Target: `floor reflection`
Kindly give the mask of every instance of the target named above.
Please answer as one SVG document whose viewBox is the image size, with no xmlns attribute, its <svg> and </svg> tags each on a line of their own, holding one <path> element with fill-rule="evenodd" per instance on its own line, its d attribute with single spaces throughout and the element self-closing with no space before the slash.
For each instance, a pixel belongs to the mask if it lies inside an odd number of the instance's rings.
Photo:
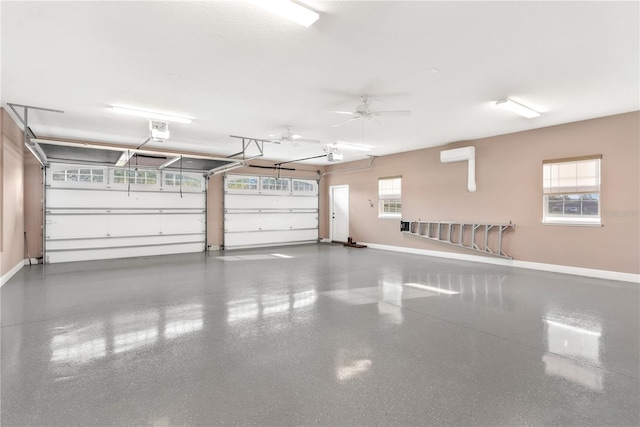
<svg viewBox="0 0 640 427">
<path fill-rule="evenodd" d="M 506 275 L 490 274 L 458 274 L 442 273 L 440 274 L 429 274 L 425 276 L 419 276 L 412 281 L 429 289 L 443 294 L 458 295 L 457 298 L 462 300 L 476 303 L 491 308 L 505 309 L 509 306 L 508 301 L 503 292 L 503 283 L 506 278 Z"/>
<path fill-rule="evenodd" d="M 158 338 L 158 325 L 159 313 L 155 310 L 151 310 L 143 313 L 136 313 L 114 316 L 112 323 L 112 327 L 114 331 L 113 346 L 113 352 L 116 354 L 133 350 L 156 342 Z"/>
<path fill-rule="evenodd" d="M 52 362 L 67 362 L 79 364 L 87 363 L 94 359 L 106 356 L 107 344 L 105 336 L 103 322 L 96 322 L 80 328 L 70 328 L 70 330 L 58 330 L 57 334 L 53 336 L 51 343 L 52 354 L 51 359 Z"/>
<path fill-rule="evenodd" d="M 372 367 L 373 361 L 365 355 L 369 352 L 364 351 L 360 352 L 353 352 L 345 350 L 341 350 L 336 354 L 335 361 L 335 369 L 336 379 L 340 382 L 345 382 L 363 375 Z"/>
<path fill-rule="evenodd" d="M 95 322 L 83 326 L 69 325 L 55 329 L 50 343 L 51 353 L 50 361 L 59 364 L 67 364 L 80 365 L 111 354 L 118 355 L 156 344 L 162 339 L 167 341 L 199 331 L 203 329 L 203 306 L 199 304 L 184 304 L 167 307 L 162 310 L 151 310 L 119 314 L 105 321 Z"/>
<path fill-rule="evenodd" d="M 589 327 L 583 327 L 585 322 L 577 318 L 553 316 L 546 316 L 545 321 L 547 328 L 548 354 L 544 355 L 542 359 L 545 364 L 545 374 L 561 377 L 593 390 L 602 390 L 603 374 L 601 370 L 575 360 L 577 359 L 596 364 L 600 364 L 600 350 L 601 328 L 599 322 L 589 321 Z"/>
<path fill-rule="evenodd" d="M 169 308 L 165 311 L 165 316 L 164 339 L 171 339 L 194 332 L 202 330 L 203 326 L 203 308 L 201 304 L 188 304 Z"/>
<path fill-rule="evenodd" d="M 287 315 L 312 306 L 314 305 L 317 299 L 317 293 L 314 289 L 290 294 L 266 294 L 252 297 L 233 300 L 227 303 L 227 323 L 232 324 L 247 321 L 255 321 L 259 319 L 272 316 Z"/>
<path fill-rule="evenodd" d="M 459 299 L 485 302 L 484 306 L 497 303 L 501 308 L 504 300 L 502 289 L 502 283 L 505 277 L 500 275 L 488 275 L 430 274 L 425 276 L 405 278 L 398 277 L 379 280 L 377 287 L 367 287 L 344 289 L 322 292 L 322 294 L 350 305 L 372 304 L 378 302 L 387 302 L 401 307 L 403 300 L 436 296 L 455 296 Z"/>
</svg>

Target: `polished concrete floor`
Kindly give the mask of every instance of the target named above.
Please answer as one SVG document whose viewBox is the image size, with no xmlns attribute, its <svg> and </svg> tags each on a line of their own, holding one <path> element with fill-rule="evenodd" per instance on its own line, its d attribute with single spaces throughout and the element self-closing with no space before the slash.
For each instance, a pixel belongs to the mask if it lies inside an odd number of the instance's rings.
<svg viewBox="0 0 640 427">
<path fill-rule="evenodd" d="M 25 267 L 1 289 L 1 425 L 425 425 L 619 425 L 640 425 L 640 285 L 371 250 L 323 244 L 302 246 Z"/>
</svg>

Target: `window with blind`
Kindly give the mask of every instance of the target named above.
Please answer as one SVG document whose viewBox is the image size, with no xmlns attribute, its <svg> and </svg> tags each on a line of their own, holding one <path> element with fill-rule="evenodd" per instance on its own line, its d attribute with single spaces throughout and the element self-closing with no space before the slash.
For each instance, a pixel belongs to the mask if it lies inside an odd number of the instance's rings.
<svg viewBox="0 0 640 427">
<path fill-rule="evenodd" d="M 387 178 L 379 178 L 379 218 L 401 218 L 401 177 L 389 177 Z"/>
<path fill-rule="evenodd" d="M 601 221 L 600 190 L 600 175 L 601 155 L 585 157 L 543 161 L 543 223 L 554 224 L 566 224 L 583 225 L 594 224 L 599 225 Z"/>
</svg>

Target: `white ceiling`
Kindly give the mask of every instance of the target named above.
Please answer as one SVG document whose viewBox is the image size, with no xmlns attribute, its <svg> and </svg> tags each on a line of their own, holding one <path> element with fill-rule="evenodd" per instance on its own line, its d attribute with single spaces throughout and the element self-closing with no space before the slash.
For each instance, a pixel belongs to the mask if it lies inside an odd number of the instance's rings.
<svg viewBox="0 0 640 427">
<path fill-rule="evenodd" d="M 320 20 L 307 29 L 242 1 L 184 2 L 1 2 L 2 63 L 1 90 L 2 104 L 9 102 L 65 110 L 65 114 L 31 113 L 30 126 L 39 137 L 57 137 L 116 142 L 137 146 L 149 136 L 147 121 L 110 112 L 110 104 L 194 117 L 192 124 L 170 124 L 171 140 L 146 145 L 220 155 L 238 152 L 241 144 L 228 135 L 262 138 L 282 133 L 288 124 L 301 136 L 329 143 L 340 140 L 376 146 L 371 154 L 382 155 L 632 111 L 639 110 L 639 2 L 478 2 L 302 1 L 320 13 Z M 356 121 L 334 128 L 334 124 L 346 118 L 327 110 L 354 110 L 362 94 L 386 101 L 376 109 L 411 109 L 411 117 L 381 117 L 379 121 Z M 265 145 L 265 158 L 287 160 L 323 154 L 321 144 Z M 492 103 L 507 96 L 543 113 L 540 118 L 526 119 L 495 108 Z M 362 152 L 344 151 L 346 161 L 364 156 Z"/>
</svg>

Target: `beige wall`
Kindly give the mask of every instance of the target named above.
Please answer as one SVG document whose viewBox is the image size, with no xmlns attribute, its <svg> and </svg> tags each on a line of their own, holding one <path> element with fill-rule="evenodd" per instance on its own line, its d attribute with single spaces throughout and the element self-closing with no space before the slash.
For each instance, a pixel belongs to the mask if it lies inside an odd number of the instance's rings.
<svg viewBox="0 0 640 427">
<path fill-rule="evenodd" d="M 2 251 L 0 255 L 0 277 L 24 260 L 24 207 L 23 200 L 24 190 L 23 169 L 24 155 L 23 134 L 13 120 L 4 109 L 1 109 L 2 119 L 2 159 L 0 175 L 2 182 Z"/>
<path fill-rule="evenodd" d="M 330 174 L 323 178 L 324 197 L 328 197 L 328 186 L 346 184 L 350 185 L 350 234 L 356 241 L 451 252 L 475 254 L 479 253 L 426 240 L 400 233 L 398 220 L 377 219 L 377 181 L 379 177 L 402 175 L 403 219 L 408 220 L 444 220 L 516 224 L 515 232 L 509 232 L 504 247 L 508 254 L 519 260 L 640 274 L 640 217 L 640 171 L 640 112 L 624 114 L 409 152 L 377 158 L 371 170 Z M 542 226 L 542 160 L 602 153 L 602 178 L 601 195 L 603 227 Z M 443 164 L 439 161 L 439 151 L 469 145 L 476 146 L 477 192 L 471 193 L 466 190 L 467 170 L 466 162 Z M 331 166 L 329 171 L 358 166 L 361 162 Z M 322 216 L 325 223 L 323 237 L 329 237 L 328 218 L 326 213 Z M 368 197 L 373 197 L 376 206 L 369 207 Z"/>
</svg>

